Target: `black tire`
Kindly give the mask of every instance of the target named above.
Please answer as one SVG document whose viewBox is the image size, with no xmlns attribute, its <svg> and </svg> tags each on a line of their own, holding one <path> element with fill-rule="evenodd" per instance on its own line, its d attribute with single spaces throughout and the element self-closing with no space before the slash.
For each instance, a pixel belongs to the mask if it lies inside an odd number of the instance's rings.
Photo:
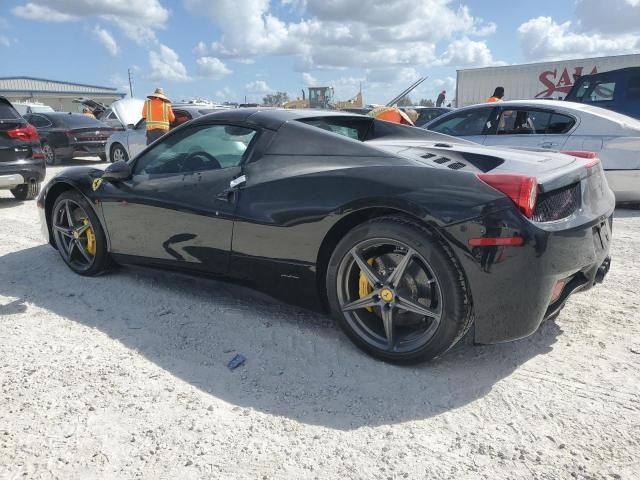
<svg viewBox="0 0 640 480">
<path fill-rule="evenodd" d="M 53 166 L 58 164 L 60 160 L 57 156 L 52 146 L 47 142 L 42 142 L 42 149 L 45 156 L 45 160 L 47 165 Z"/>
<path fill-rule="evenodd" d="M 119 143 L 115 143 L 110 150 L 109 161 L 112 163 L 119 160 L 128 161 L 129 157 L 127 152 L 125 148 Z"/>
<path fill-rule="evenodd" d="M 64 191 L 55 201 L 50 218 L 54 243 L 65 263 L 75 272 L 81 275 L 90 276 L 99 275 L 107 271 L 110 264 L 110 259 L 108 254 L 105 234 L 98 218 L 85 198 L 76 191 Z M 83 230 L 84 235 L 74 236 L 73 231 L 78 232 L 87 225 L 83 222 L 85 218 L 89 221 L 90 230 L 94 233 L 95 251 L 91 256 L 89 249 L 89 239 L 87 229 Z M 71 227 L 67 223 L 70 214 L 72 218 Z M 74 248 L 70 248 L 70 242 L 77 242 Z M 89 252 L 89 258 L 83 254 Z"/>
<path fill-rule="evenodd" d="M 101 162 L 106 162 L 107 160 L 107 155 L 105 154 L 99 154 L 98 157 L 99 157 Z"/>
<path fill-rule="evenodd" d="M 22 201 L 31 200 L 35 199 L 38 195 L 40 191 L 41 186 L 41 182 L 32 182 L 20 185 L 10 190 L 14 197 L 18 200 Z"/>
<path fill-rule="evenodd" d="M 415 363 L 432 359 L 446 352 L 467 332 L 472 322 L 471 302 L 462 270 L 450 249 L 428 229 L 416 221 L 398 216 L 388 216 L 371 220 L 357 226 L 347 233 L 334 250 L 327 269 L 326 290 L 332 314 L 350 339 L 361 349 L 377 358 L 396 363 Z M 370 289 L 368 296 L 358 293 L 355 283 L 364 273 L 363 260 L 373 267 L 369 271 L 378 283 Z M 383 265 L 376 271 L 378 261 L 368 257 L 372 251 L 383 252 L 387 249 L 385 254 L 377 258 L 399 258 L 393 268 Z M 428 310 L 432 315 L 419 313 Z M 397 279 L 393 278 L 397 267 Z M 406 332 L 403 340 L 401 332 Z M 406 256 L 405 266 L 401 267 Z"/>
</svg>

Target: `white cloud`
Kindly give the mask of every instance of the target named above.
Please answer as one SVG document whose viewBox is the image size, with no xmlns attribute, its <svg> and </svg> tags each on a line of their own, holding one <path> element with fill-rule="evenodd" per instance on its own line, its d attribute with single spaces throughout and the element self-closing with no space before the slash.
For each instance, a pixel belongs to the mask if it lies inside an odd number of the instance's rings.
<svg viewBox="0 0 640 480">
<path fill-rule="evenodd" d="M 159 0 L 36 0 L 16 7 L 11 11 L 16 15 L 31 20 L 46 22 L 67 22 L 90 18 L 99 18 L 114 24 L 129 38 L 142 45 L 148 42 L 158 43 L 154 31 L 165 27 L 169 14 L 169 10 L 162 6 Z"/>
<path fill-rule="evenodd" d="M 466 66 L 486 66 L 490 65 L 503 64 L 503 62 L 496 62 L 493 58 L 491 51 L 484 41 L 475 41 L 468 38 L 463 38 L 451 42 L 437 63 L 441 65 L 449 65 L 461 67 Z"/>
<path fill-rule="evenodd" d="M 235 92 L 227 86 L 226 86 L 221 89 L 216 91 L 215 94 L 217 100 L 220 101 L 229 101 L 235 96 Z"/>
<path fill-rule="evenodd" d="M 177 53 L 167 46 L 160 44 L 158 50 L 149 52 L 149 60 L 151 71 L 149 77 L 153 80 L 160 80 L 177 82 L 190 80 L 185 67 L 180 61 Z"/>
<path fill-rule="evenodd" d="M 576 25 L 580 32 L 595 33 L 618 35 L 626 33 L 640 33 L 640 0 L 579 0 L 576 2 L 575 15 L 577 21 Z"/>
<path fill-rule="evenodd" d="M 318 84 L 318 80 L 315 77 L 310 74 L 306 72 L 302 73 L 302 81 L 305 86 L 314 86 Z"/>
<path fill-rule="evenodd" d="M 264 80 L 256 80 L 251 82 L 250 82 L 245 85 L 245 89 L 248 93 L 259 94 L 266 94 L 274 91 L 272 88 L 268 86 Z"/>
<path fill-rule="evenodd" d="M 604 35 L 596 33 L 578 33 L 572 30 L 572 22 L 566 22 L 558 25 L 552 17 L 537 17 L 530 20 L 520 26 L 518 30 L 522 47 L 526 58 L 534 60 L 557 60 L 570 58 L 596 56 L 614 54 L 633 53 L 637 51 L 638 47 L 639 36 L 630 34 L 612 35 Z"/>
<path fill-rule="evenodd" d="M 8 37 L 1 35 L 0 36 L 0 46 L 9 47 L 11 44 L 11 42 Z"/>
<path fill-rule="evenodd" d="M 104 46 L 108 53 L 112 56 L 116 56 L 119 51 L 118 45 L 112 35 L 108 30 L 102 28 L 97 24 L 92 31 L 92 33 L 100 43 Z"/>
<path fill-rule="evenodd" d="M 220 79 L 232 73 L 232 72 L 222 61 L 217 58 L 213 57 L 201 57 L 196 60 L 196 62 L 198 65 L 198 70 L 201 75 L 207 78 L 214 79 Z"/>
<path fill-rule="evenodd" d="M 220 33 L 218 40 L 211 43 L 200 42 L 196 47 L 197 54 L 215 56 L 221 58 L 246 59 L 267 55 L 293 55 L 297 57 L 297 71 L 304 72 L 320 69 L 343 69 L 351 67 L 371 68 L 395 66 L 414 67 L 420 65 L 428 65 L 437 58 L 436 45 L 440 42 L 448 42 L 461 35 L 487 36 L 495 31 L 495 24 L 486 24 L 480 19 L 473 17 L 466 6 L 452 7 L 452 0 L 368 0 L 365 5 L 362 0 L 287 0 L 279 2 L 282 8 L 293 8 L 304 17 L 298 21 L 288 22 L 276 16 L 270 8 L 270 0 L 247 0 L 240 2 L 233 0 L 184 0 L 187 9 L 196 15 L 209 17 Z"/>
<path fill-rule="evenodd" d="M 78 20 L 78 17 L 74 15 L 60 12 L 53 8 L 35 3 L 26 3 L 28 4 L 18 6 L 13 9 L 13 13 L 18 16 L 26 19 L 47 22 L 65 22 Z"/>
</svg>

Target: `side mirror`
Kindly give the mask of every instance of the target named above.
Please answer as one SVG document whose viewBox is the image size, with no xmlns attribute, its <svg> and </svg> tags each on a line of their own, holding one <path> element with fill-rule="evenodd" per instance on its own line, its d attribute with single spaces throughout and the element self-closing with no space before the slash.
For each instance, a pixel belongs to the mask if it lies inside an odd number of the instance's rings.
<svg viewBox="0 0 640 480">
<path fill-rule="evenodd" d="M 131 178 L 132 174 L 131 168 L 127 162 L 123 161 L 117 161 L 106 168 L 102 176 L 103 180 L 112 182 L 123 181 Z"/>
</svg>

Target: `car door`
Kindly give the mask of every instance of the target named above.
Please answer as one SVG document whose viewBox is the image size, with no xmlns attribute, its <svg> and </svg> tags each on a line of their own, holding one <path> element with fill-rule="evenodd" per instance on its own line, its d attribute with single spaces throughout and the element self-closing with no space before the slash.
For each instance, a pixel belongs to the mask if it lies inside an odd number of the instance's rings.
<svg viewBox="0 0 640 480">
<path fill-rule="evenodd" d="M 457 137 L 462 137 L 467 140 L 479 143 L 484 143 L 487 134 L 495 125 L 497 108 L 491 106 L 485 107 L 469 108 L 445 115 L 436 119 L 425 127 L 429 130 Z"/>
<path fill-rule="evenodd" d="M 153 263 L 174 264 L 193 269 L 216 273 L 227 273 L 236 199 L 233 188 L 242 184 L 242 163 L 257 132 L 252 128 L 220 124 L 191 125 L 169 134 L 132 162 L 133 178 L 123 182 L 102 184 L 98 189 L 112 253 L 145 258 Z"/>
<path fill-rule="evenodd" d="M 128 131 L 128 143 L 129 157 L 132 158 L 138 155 L 141 151 L 145 149 L 147 145 L 146 142 L 146 123 L 145 119 L 141 119 L 138 123 L 134 128 Z"/>
</svg>

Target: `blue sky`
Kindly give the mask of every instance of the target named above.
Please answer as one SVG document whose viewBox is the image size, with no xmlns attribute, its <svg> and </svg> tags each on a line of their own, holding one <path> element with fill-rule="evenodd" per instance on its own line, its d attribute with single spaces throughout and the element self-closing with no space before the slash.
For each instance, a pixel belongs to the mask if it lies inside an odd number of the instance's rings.
<svg viewBox="0 0 640 480">
<path fill-rule="evenodd" d="M 434 98 L 444 87 L 453 98 L 456 68 L 640 52 L 640 0 L 538 0 L 534 2 L 515 1 L 375 0 L 0 0 L 0 76 L 24 75 L 125 88 L 128 67 L 133 70 L 134 96 L 144 96 L 159 85 L 174 99 L 202 97 L 220 101 L 259 101 L 267 92 L 286 91 L 294 98 L 304 87 L 316 85 L 333 85 L 340 100 L 356 95 L 361 82 L 366 103 L 384 103 L 420 75 L 430 76 L 413 98 Z"/>
</svg>

